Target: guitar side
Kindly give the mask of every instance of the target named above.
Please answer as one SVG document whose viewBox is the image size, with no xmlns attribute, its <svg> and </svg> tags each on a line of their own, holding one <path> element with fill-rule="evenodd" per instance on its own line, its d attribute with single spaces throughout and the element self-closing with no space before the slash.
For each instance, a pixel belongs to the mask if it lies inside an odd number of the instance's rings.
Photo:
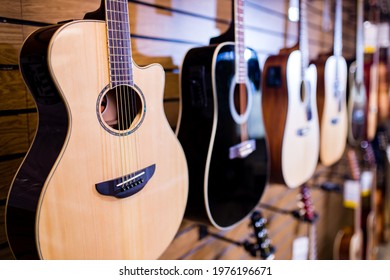
<svg viewBox="0 0 390 280">
<path fill-rule="evenodd" d="M 259 201 L 267 183 L 268 177 L 268 154 L 262 118 L 259 87 L 261 74 L 257 57 L 254 51 L 249 49 L 251 55 L 246 64 L 248 68 L 248 77 L 246 87 L 252 99 L 247 124 L 249 139 L 254 140 L 256 149 L 247 156 L 242 158 L 230 158 L 229 152 L 231 147 L 241 143 L 241 137 L 240 126 L 235 122 L 230 101 L 234 93 L 235 73 L 234 50 L 234 43 L 227 42 L 222 44 L 192 49 L 186 54 L 183 64 L 181 75 L 181 98 L 180 121 L 178 132 L 178 137 L 184 149 L 188 161 L 190 184 L 186 215 L 190 219 L 199 220 L 221 229 L 230 228 L 247 216 Z"/>
<path fill-rule="evenodd" d="M 329 166 L 337 162 L 342 156 L 344 152 L 346 144 L 348 127 L 348 118 L 346 102 L 347 70 L 347 64 L 343 57 L 336 58 L 335 56 L 327 56 L 316 61 L 318 73 L 317 86 L 317 104 L 320 129 L 320 160 L 323 165 Z M 338 78 L 335 71 L 338 66 Z M 338 134 L 338 138 L 333 136 Z M 336 96 L 337 93 L 341 96 Z"/>
<path fill-rule="evenodd" d="M 119 136 L 107 131 L 99 120 L 100 107 L 98 105 L 99 96 L 107 89 L 109 78 L 106 31 L 104 22 L 86 20 L 72 22 L 65 25 L 54 34 L 48 50 L 48 63 L 51 76 L 66 105 L 69 122 L 68 136 L 56 161 L 45 181 L 36 211 L 36 227 L 35 236 L 39 257 L 43 259 L 155 259 L 162 253 L 172 240 L 182 220 L 186 203 L 188 182 L 187 169 L 184 154 L 165 117 L 162 100 L 163 95 L 164 73 L 160 65 L 152 65 L 142 68 L 134 64 L 134 77 L 135 87 L 143 99 L 143 120 L 134 131 Z M 124 199 L 98 193 L 97 184 L 132 174 L 144 175 L 136 172 L 150 166 L 156 166 L 152 174 L 142 190 Z"/>
<path fill-rule="evenodd" d="M 25 41 L 21 50 L 19 63 L 22 76 L 33 97 L 38 110 L 38 124 L 34 139 L 11 184 L 7 199 L 5 222 L 8 241 L 13 254 L 18 259 L 39 259 L 35 238 L 35 219 L 39 198 L 46 179 L 60 153 L 69 130 L 69 121 L 66 106 L 61 96 L 50 77 L 47 61 L 47 49 L 50 40 L 61 25 L 56 25 L 40 29 L 31 34 Z"/>
</svg>

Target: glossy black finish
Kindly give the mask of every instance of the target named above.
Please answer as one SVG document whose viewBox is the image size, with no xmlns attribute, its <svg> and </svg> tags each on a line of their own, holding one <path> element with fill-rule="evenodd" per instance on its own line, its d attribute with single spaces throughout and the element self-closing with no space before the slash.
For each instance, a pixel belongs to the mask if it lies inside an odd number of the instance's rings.
<svg viewBox="0 0 390 280">
<path fill-rule="evenodd" d="M 9 244 L 16 259 L 39 259 L 35 238 L 35 224 L 39 198 L 44 184 L 61 150 L 68 131 L 68 119 L 66 107 L 50 76 L 46 57 L 48 44 L 54 32 L 61 26 L 57 25 L 38 30 L 28 37 L 22 48 L 20 55 L 20 68 L 25 82 L 33 96 L 38 109 L 39 121 L 34 141 L 30 149 L 18 171 L 11 186 L 7 201 L 6 214 L 6 228 Z"/>
<path fill-rule="evenodd" d="M 247 60 L 248 78 L 250 90 L 253 100 L 250 116 L 247 123 L 249 139 L 254 139 L 256 143 L 256 150 L 245 158 L 229 159 L 229 148 L 241 142 L 241 128 L 234 120 L 230 111 L 229 102 L 229 92 L 235 76 L 234 43 L 220 45 L 214 45 L 192 49 L 187 53 L 183 63 L 181 77 L 181 93 L 182 111 L 178 136 L 186 155 L 189 172 L 189 193 L 185 217 L 210 224 L 210 218 L 221 228 L 227 228 L 238 222 L 248 215 L 258 203 L 266 186 L 268 178 L 268 164 L 267 147 L 261 111 L 260 80 L 261 74 L 256 53 L 250 49 L 251 56 Z M 216 87 L 214 99 L 212 84 L 214 78 Z M 214 136 L 212 129 L 214 119 L 216 123 L 216 131 Z M 215 69 L 211 68 L 213 60 L 215 60 Z M 208 155 L 211 163 L 207 165 Z M 210 213 L 210 217 L 206 214 L 208 209 Z"/>
</svg>

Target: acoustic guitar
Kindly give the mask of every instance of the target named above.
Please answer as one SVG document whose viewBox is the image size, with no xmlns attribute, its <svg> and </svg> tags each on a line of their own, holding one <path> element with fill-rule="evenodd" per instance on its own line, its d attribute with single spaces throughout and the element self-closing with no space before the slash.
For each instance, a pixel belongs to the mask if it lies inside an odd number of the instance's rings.
<svg viewBox="0 0 390 280">
<path fill-rule="evenodd" d="M 366 113 L 367 115 L 366 108 L 367 104 L 366 89 L 364 81 L 364 71 L 363 28 L 363 0 L 357 0 L 357 20 L 356 43 L 356 61 L 351 64 L 349 70 L 349 86 L 348 109 L 348 142 L 353 146 L 358 146 L 362 140 L 364 140 L 366 136 Z"/>
<path fill-rule="evenodd" d="M 346 102 L 347 70 L 347 65 L 342 53 L 342 0 L 336 0 L 335 5 L 334 43 L 333 50 L 333 55 L 320 55 L 316 61 L 314 62 L 317 68 L 317 104 L 320 128 L 320 152 L 319 156 L 321 163 L 325 166 L 329 166 L 340 160 L 344 152 L 347 140 L 348 118 Z"/>
<path fill-rule="evenodd" d="M 245 46 L 244 37 L 244 0 L 233 0 L 233 20 L 227 32 L 216 38 L 212 38 L 209 46 L 190 49 L 185 56 L 181 71 L 181 102 L 177 135 L 184 149 L 188 163 L 189 173 L 189 196 L 185 216 L 190 219 L 209 224 L 219 229 L 226 229 L 232 227 L 244 219 L 254 208 L 258 203 L 265 189 L 268 179 L 268 153 L 261 108 L 260 80 L 261 76 L 258 58 L 255 51 Z"/>
<path fill-rule="evenodd" d="M 347 152 L 348 164 L 351 172 L 353 182 L 350 186 L 358 189 L 352 189 L 353 193 L 357 194 L 355 203 L 353 211 L 353 226 L 346 226 L 340 230 L 338 232 L 335 238 L 333 250 L 333 258 L 336 260 L 361 260 L 363 257 L 363 234 L 361 226 L 362 225 L 361 218 L 361 201 L 360 170 L 355 150 L 349 148 Z M 351 181 L 347 181 L 346 184 L 350 183 Z"/>
<path fill-rule="evenodd" d="M 361 179 L 362 189 L 362 228 L 364 244 L 363 251 L 363 255 L 364 259 L 373 260 L 377 259 L 379 240 L 379 232 L 383 219 L 381 216 L 380 205 L 378 205 L 377 192 L 377 183 L 376 176 L 377 172 L 375 156 L 371 143 L 367 141 L 363 141 L 361 145 L 363 153 L 363 160 L 365 164 L 365 169 L 362 173 Z"/>
<path fill-rule="evenodd" d="M 20 53 L 20 67 L 23 77 L 35 100 L 39 114 L 39 122 L 35 138 L 11 185 L 6 208 L 6 227 L 8 240 L 13 253 L 17 259 L 155 259 L 164 251 L 174 237 L 182 220 L 186 203 L 188 188 L 187 167 L 183 150 L 168 123 L 163 108 L 164 71 L 160 65 L 155 64 L 140 68 L 132 60 L 129 23 L 128 0 L 105 0 L 102 4 L 105 21 L 95 20 L 79 20 L 38 29 L 27 38 Z"/>
<path fill-rule="evenodd" d="M 317 165 L 319 153 L 319 128 L 316 101 L 316 91 L 317 73 L 315 64 L 309 64 L 309 48 L 306 15 L 306 0 L 301 0 L 300 5 L 299 38 L 299 49 L 293 48 L 288 50 L 282 49 L 278 55 L 268 57 L 264 66 L 262 88 L 262 102 L 266 132 L 269 142 L 271 161 L 271 169 L 270 180 L 276 183 L 286 184 L 289 188 L 296 188 L 308 180 L 313 174 Z"/>
</svg>

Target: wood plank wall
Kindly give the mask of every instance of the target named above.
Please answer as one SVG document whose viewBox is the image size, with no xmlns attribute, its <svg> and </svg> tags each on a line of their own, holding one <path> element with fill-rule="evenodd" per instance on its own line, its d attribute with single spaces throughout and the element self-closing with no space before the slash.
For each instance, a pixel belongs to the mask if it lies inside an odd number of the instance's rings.
<svg viewBox="0 0 390 280">
<path fill-rule="evenodd" d="M 37 115 L 34 103 L 24 84 L 18 69 L 18 54 L 24 39 L 33 31 L 43 25 L 71 19 L 81 19 L 85 13 L 98 9 L 101 0 L 0 0 L 0 193 L 0 259 L 12 259 L 13 257 L 7 245 L 4 222 L 5 203 L 10 183 L 34 136 L 37 119 Z M 129 0 L 129 7 L 134 58 L 140 66 L 156 62 L 162 64 L 166 71 L 166 82 L 164 103 L 167 117 L 173 129 L 176 125 L 179 100 L 179 70 L 185 53 L 192 47 L 207 45 L 210 38 L 218 35 L 226 30 L 230 21 L 231 7 L 231 0 Z M 258 52 L 261 66 L 268 55 L 277 53 L 279 49 L 293 45 L 297 39 L 297 24 L 287 21 L 288 0 L 247 0 L 245 8 L 246 44 Z M 292 255 L 292 242 L 296 237 L 307 234 L 308 226 L 289 215 L 267 209 L 267 205 L 286 210 L 296 209 L 298 190 L 271 184 L 267 189 L 258 208 L 268 220 L 269 235 L 276 250 L 276 259 L 290 259 Z M 319 166 L 316 175 L 310 183 L 314 203 L 320 218 L 317 224 L 317 232 L 318 258 L 329 260 L 332 256 L 332 245 L 335 235 L 343 220 L 342 196 L 338 193 L 327 193 L 318 188 L 321 181 L 329 180 L 342 182 L 342 176 L 334 176 L 346 173 L 345 162 L 341 162 L 330 170 Z M 198 223 L 184 219 L 175 239 L 160 259 L 252 259 L 242 248 L 220 240 L 210 235 L 199 240 Z M 321 25 L 324 1 L 312 0 L 309 4 L 310 57 L 314 58 L 321 52 L 332 51 L 333 32 L 323 32 Z M 348 59 L 353 58 L 355 46 L 355 12 L 354 1 L 344 1 L 343 37 L 344 43 L 343 55 Z M 244 221 L 232 230 L 222 233 L 210 227 L 211 232 L 239 241 L 251 238 L 251 230 L 248 226 L 249 221 Z"/>
</svg>

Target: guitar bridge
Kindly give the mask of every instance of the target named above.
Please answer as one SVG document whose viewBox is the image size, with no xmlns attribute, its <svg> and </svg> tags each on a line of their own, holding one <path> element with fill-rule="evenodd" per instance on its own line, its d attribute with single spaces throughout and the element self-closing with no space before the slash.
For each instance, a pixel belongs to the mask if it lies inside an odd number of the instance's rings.
<svg viewBox="0 0 390 280">
<path fill-rule="evenodd" d="M 111 180 L 95 184 L 96 189 L 101 195 L 112 196 L 119 198 L 125 198 L 130 196 L 142 190 L 147 183 L 153 175 L 155 171 L 155 164 L 154 164 L 146 168 L 133 173 L 128 174 Z"/>
<path fill-rule="evenodd" d="M 256 144 L 255 140 L 251 139 L 240 143 L 229 148 L 229 159 L 241 158 L 245 158 L 246 157 L 250 154 L 256 150 Z"/>
</svg>

